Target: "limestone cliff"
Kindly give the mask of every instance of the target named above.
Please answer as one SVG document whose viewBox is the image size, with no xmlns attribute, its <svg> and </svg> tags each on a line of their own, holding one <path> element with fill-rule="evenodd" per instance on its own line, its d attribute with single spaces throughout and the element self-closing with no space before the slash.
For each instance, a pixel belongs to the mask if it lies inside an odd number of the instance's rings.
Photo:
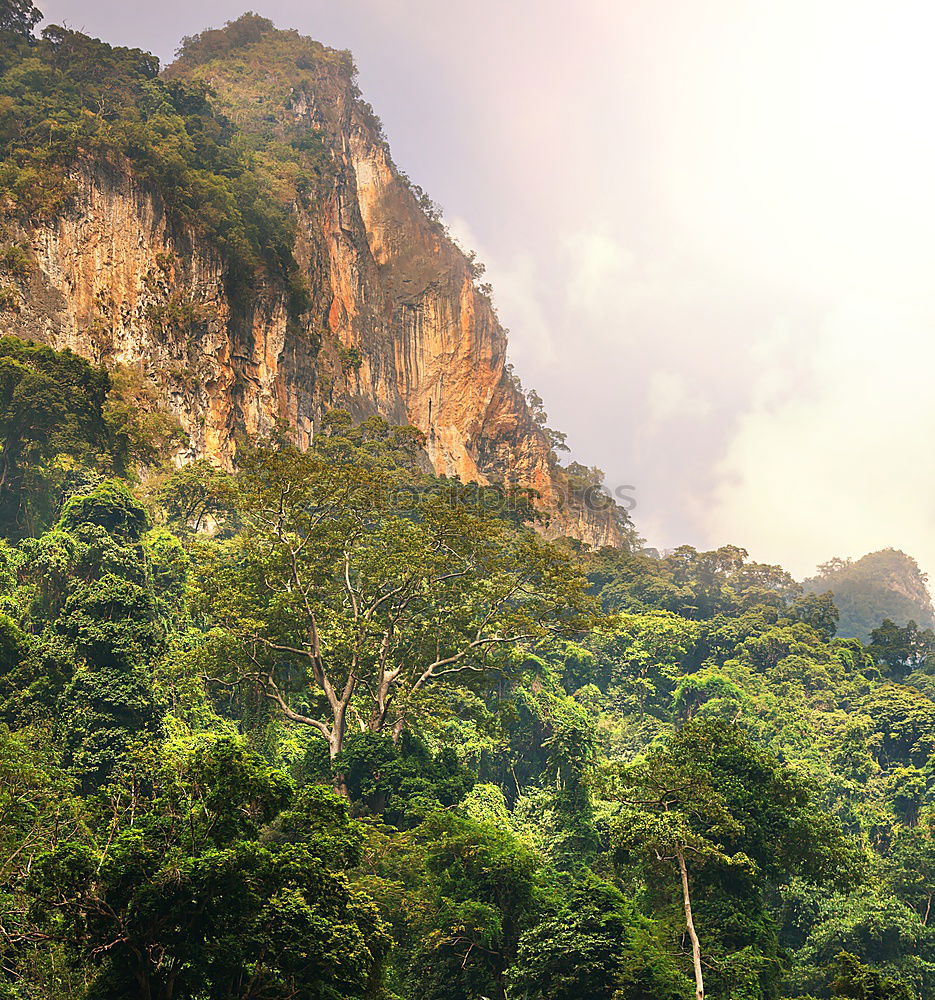
<svg viewBox="0 0 935 1000">
<path fill-rule="evenodd" d="M 425 207 L 425 200 L 394 167 L 375 116 L 356 91 L 350 58 L 290 32 L 273 32 L 221 59 L 185 59 L 169 73 L 207 82 L 224 112 L 249 136 L 261 137 L 275 195 L 287 201 L 296 223 L 295 255 L 309 293 L 300 313 L 290 306 L 289 290 L 274 278 L 256 278 L 247 295 L 231 297 L 224 256 L 194 228 L 176 220 L 159 191 L 119 158 L 89 159 L 73 169 L 75 192 L 68 209 L 42 222 L 8 222 L 34 264 L 18 280 L 16 307 L 0 310 L 0 331 L 68 347 L 98 363 L 138 366 L 156 383 L 190 439 L 178 459 L 207 455 L 229 464 L 240 432 L 260 434 L 285 421 L 300 445 L 307 445 L 326 410 L 341 406 L 359 418 L 376 413 L 423 430 L 428 457 L 437 472 L 479 482 L 496 481 L 534 488 L 553 517 L 549 532 L 571 534 L 593 545 L 620 543 L 619 515 L 566 496 L 566 480 L 550 458 L 550 444 L 506 367 L 506 338 L 489 299 L 476 285 L 471 263 Z M 276 142 L 297 134 L 308 138 L 290 147 L 313 151 L 281 165 L 275 159 Z M 314 185 L 296 178 L 314 167 Z"/>
</svg>

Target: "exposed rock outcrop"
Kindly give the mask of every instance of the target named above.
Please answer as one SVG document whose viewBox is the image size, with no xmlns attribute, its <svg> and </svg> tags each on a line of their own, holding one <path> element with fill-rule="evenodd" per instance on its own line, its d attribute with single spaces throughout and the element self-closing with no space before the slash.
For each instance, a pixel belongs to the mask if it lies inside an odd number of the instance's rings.
<svg viewBox="0 0 935 1000">
<path fill-rule="evenodd" d="M 310 292 L 310 308 L 291 316 L 289 291 L 272 279 L 257 280 L 247 296 L 230 297 L 223 256 L 194 229 L 173 219 L 158 191 L 138 180 L 129 164 L 95 162 L 75 171 L 77 190 L 71 209 L 53 220 L 19 226 L 15 238 L 30 249 L 33 265 L 19 283 L 19 306 L 0 311 L 0 331 L 71 349 L 98 363 L 139 366 L 159 387 L 190 439 L 180 458 L 208 455 L 228 464 L 233 460 L 238 432 L 263 433 L 283 421 L 305 447 L 326 411 L 341 406 L 360 419 L 376 412 L 395 422 L 410 422 L 425 433 L 428 458 L 438 473 L 481 482 L 498 481 L 535 489 L 553 517 L 549 532 L 571 534 L 593 545 L 618 544 L 623 536 L 615 512 L 563 497 L 566 482 L 550 457 L 550 444 L 506 367 L 506 338 L 488 296 L 477 288 L 471 264 L 393 165 L 372 110 L 357 97 L 349 60 L 291 32 L 258 42 L 254 54 L 256 99 L 245 103 L 234 89 L 222 60 L 192 71 L 212 85 L 226 113 L 247 131 L 274 112 L 281 127 L 307 129 L 320 143 L 329 163 L 313 194 L 286 187 L 297 225 L 296 256 Z"/>
</svg>

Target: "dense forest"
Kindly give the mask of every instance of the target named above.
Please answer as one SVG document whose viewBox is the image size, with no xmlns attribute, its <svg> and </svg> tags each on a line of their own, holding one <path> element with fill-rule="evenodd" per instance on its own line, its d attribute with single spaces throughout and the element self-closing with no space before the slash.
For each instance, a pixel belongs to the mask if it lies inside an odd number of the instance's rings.
<svg viewBox="0 0 935 1000">
<path fill-rule="evenodd" d="M 240 443 L 233 473 L 200 459 L 180 467 L 170 461 L 179 428 L 134 371 L 97 369 L 70 353 L 7 337 L 0 341 L 0 996 L 14 1000 L 484 1000 L 808 1000 L 935 1000 L 935 635 L 921 622 L 876 621 L 867 639 L 837 637 L 840 613 L 830 592 L 806 590 L 780 567 L 754 563 L 740 547 L 655 553 L 545 540 L 532 495 L 427 474 L 418 430 L 332 411 L 309 451 L 297 451 L 286 432 Z M 290 219 L 264 193 L 270 179 L 206 90 L 159 77 L 155 59 L 55 27 L 32 39 L 38 13 L 24 0 L 0 0 L 0 194 L 7 212 L 52 213 L 69 194 L 68 165 L 77 157 L 123 154 L 171 194 L 171 209 L 209 229 L 226 250 L 234 284 L 275 269 L 302 294 L 291 253 Z M 190 61 L 212 55 L 227 37 L 208 33 L 188 43 Z M 2 241 L 0 268 L 24 266 L 23 249 Z"/>
<path fill-rule="evenodd" d="M 0 348 L 0 439 L 4 465 L 0 690 L 0 936 L 4 993 L 11 997 L 336 997 L 687 998 L 703 987 L 709 997 L 935 997 L 935 939 L 928 927 L 935 876 L 933 782 L 935 643 L 931 634 L 894 626 L 874 631 L 874 643 L 834 638 L 838 613 L 829 595 L 806 594 L 781 568 L 753 563 L 739 547 L 701 553 L 685 546 L 664 557 L 542 541 L 528 496 L 433 477 L 420 470 L 418 431 L 332 413 L 314 448 L 302 454 L 282 439 L 244 444 L 236 475 L 199 461 L 179 469 L 159 462 L 172 421 L 129 404 L 127 384 L 71 355 L 9 339 Z"/>
</svg>

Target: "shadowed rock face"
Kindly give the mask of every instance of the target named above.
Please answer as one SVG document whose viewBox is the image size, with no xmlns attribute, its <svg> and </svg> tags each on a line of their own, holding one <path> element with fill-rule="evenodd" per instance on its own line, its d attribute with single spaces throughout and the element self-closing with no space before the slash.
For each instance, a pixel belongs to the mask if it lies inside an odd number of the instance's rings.
<svg viewBox="0 0 935 1000">
<path fill-rule="evenodd" d="M 190 228 L 175 222 L 156 191 L 137 180 L 128 164 L 94 163 L 76 172 L 77 194 L 71 210 L 59 218 L 20 229 L 16 237 L 31 247 L 37 265 L 22 282 L 20 310 L 0 312 L 0 331 L 70 348 L 97 363 L 139 366 L 159 387 L 190 438 L 178 460 L 208 455 L 228 465 L 234 458 L 238 433 L 260 434 L 285 421 L 299 444 L 306 447 L 325 411 L 340 406 L 359 418 L 378 413 L 394 423 L 411 423 L 425 433 L 427 457 L 437 473 L 482 482 L 497 481 L 536 489 L 553 517 L 548 532 L 573 535 L 592 545 L 620 544 L 622 532 L 611 513 L 564 501 L 564 476 L 549 462 L 549 443 L 505 369 L 507 340 L 487 296 L 476 288 L 469 261 L 425 210 L 392 162 L 372 112 L 357 96 L 349 60 L 291 32 L 279 32 L 250 48 L 248 63 L 217 60 L 183 72 L 211 84 L 224 111 L 245 131 L 274 128 L 306 129 L 320 140 L 330 165 L 312 194 L 282 185 L 298 223 L 295 253 L 311 294 L 310 307 L 299 316 L 290 316 L 288 291 L 273 279 L 261 279 L 235 302 L 227 292 L 223 257 Z M 296 47 L 303 71 L 296 77 Z"/>
</svg>

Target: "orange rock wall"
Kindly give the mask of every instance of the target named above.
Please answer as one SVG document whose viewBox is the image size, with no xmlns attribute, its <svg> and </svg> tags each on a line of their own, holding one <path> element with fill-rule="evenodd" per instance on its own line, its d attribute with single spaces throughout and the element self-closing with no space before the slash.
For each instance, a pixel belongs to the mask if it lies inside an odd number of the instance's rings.
<svg viewBox="0 0 935 1000">
<path fill-rule="evenodd" d="M 548 444 L 522 396 L 505 373 L 507 340 L 487 297 L 476 289 L 466 257 L 426 215 L 394 166 L 348 81 L 330 76 L 309 92 L 293 93 L 284 114 L 329 138 L 335 176 L 310 209 L 296 202 L 297 255 L 312 293 L 312 309 L 290 323 L 284 289 L 259 283 L 246 306 L 234 307 L 225 292 L 223 259 L 193 231 L 170 220 L 157 194 L 138 183 L 127 166 L 104 164 L 78 172 L 75 209 L 52 221 L 20 228 L 15 237 L 30 247 L 36 264 L 21 284 L 19 309 L 0 311 L 0 331 L 71 349 L 97 363 L 138 366 L 156 383 L 190 439 L 177 460 L 207 455 L 229 465 L 233 458 L 237 433 L 260 434 L 285 419 L 301 446 L 307 446 L 327 408 L 343 407 L 359 418 L 378 413 L 395 422 L 409 422 L 425 432 L 428 458 L 438 473 L 483 482 L 495 480 L 536 489 L 554 515 L 551 533 L 570 533 L 594 545 L 619 543 L 619 532 L 609 515 L 560 504 L 561 476 L 550 465 Z"/>
</svg>

